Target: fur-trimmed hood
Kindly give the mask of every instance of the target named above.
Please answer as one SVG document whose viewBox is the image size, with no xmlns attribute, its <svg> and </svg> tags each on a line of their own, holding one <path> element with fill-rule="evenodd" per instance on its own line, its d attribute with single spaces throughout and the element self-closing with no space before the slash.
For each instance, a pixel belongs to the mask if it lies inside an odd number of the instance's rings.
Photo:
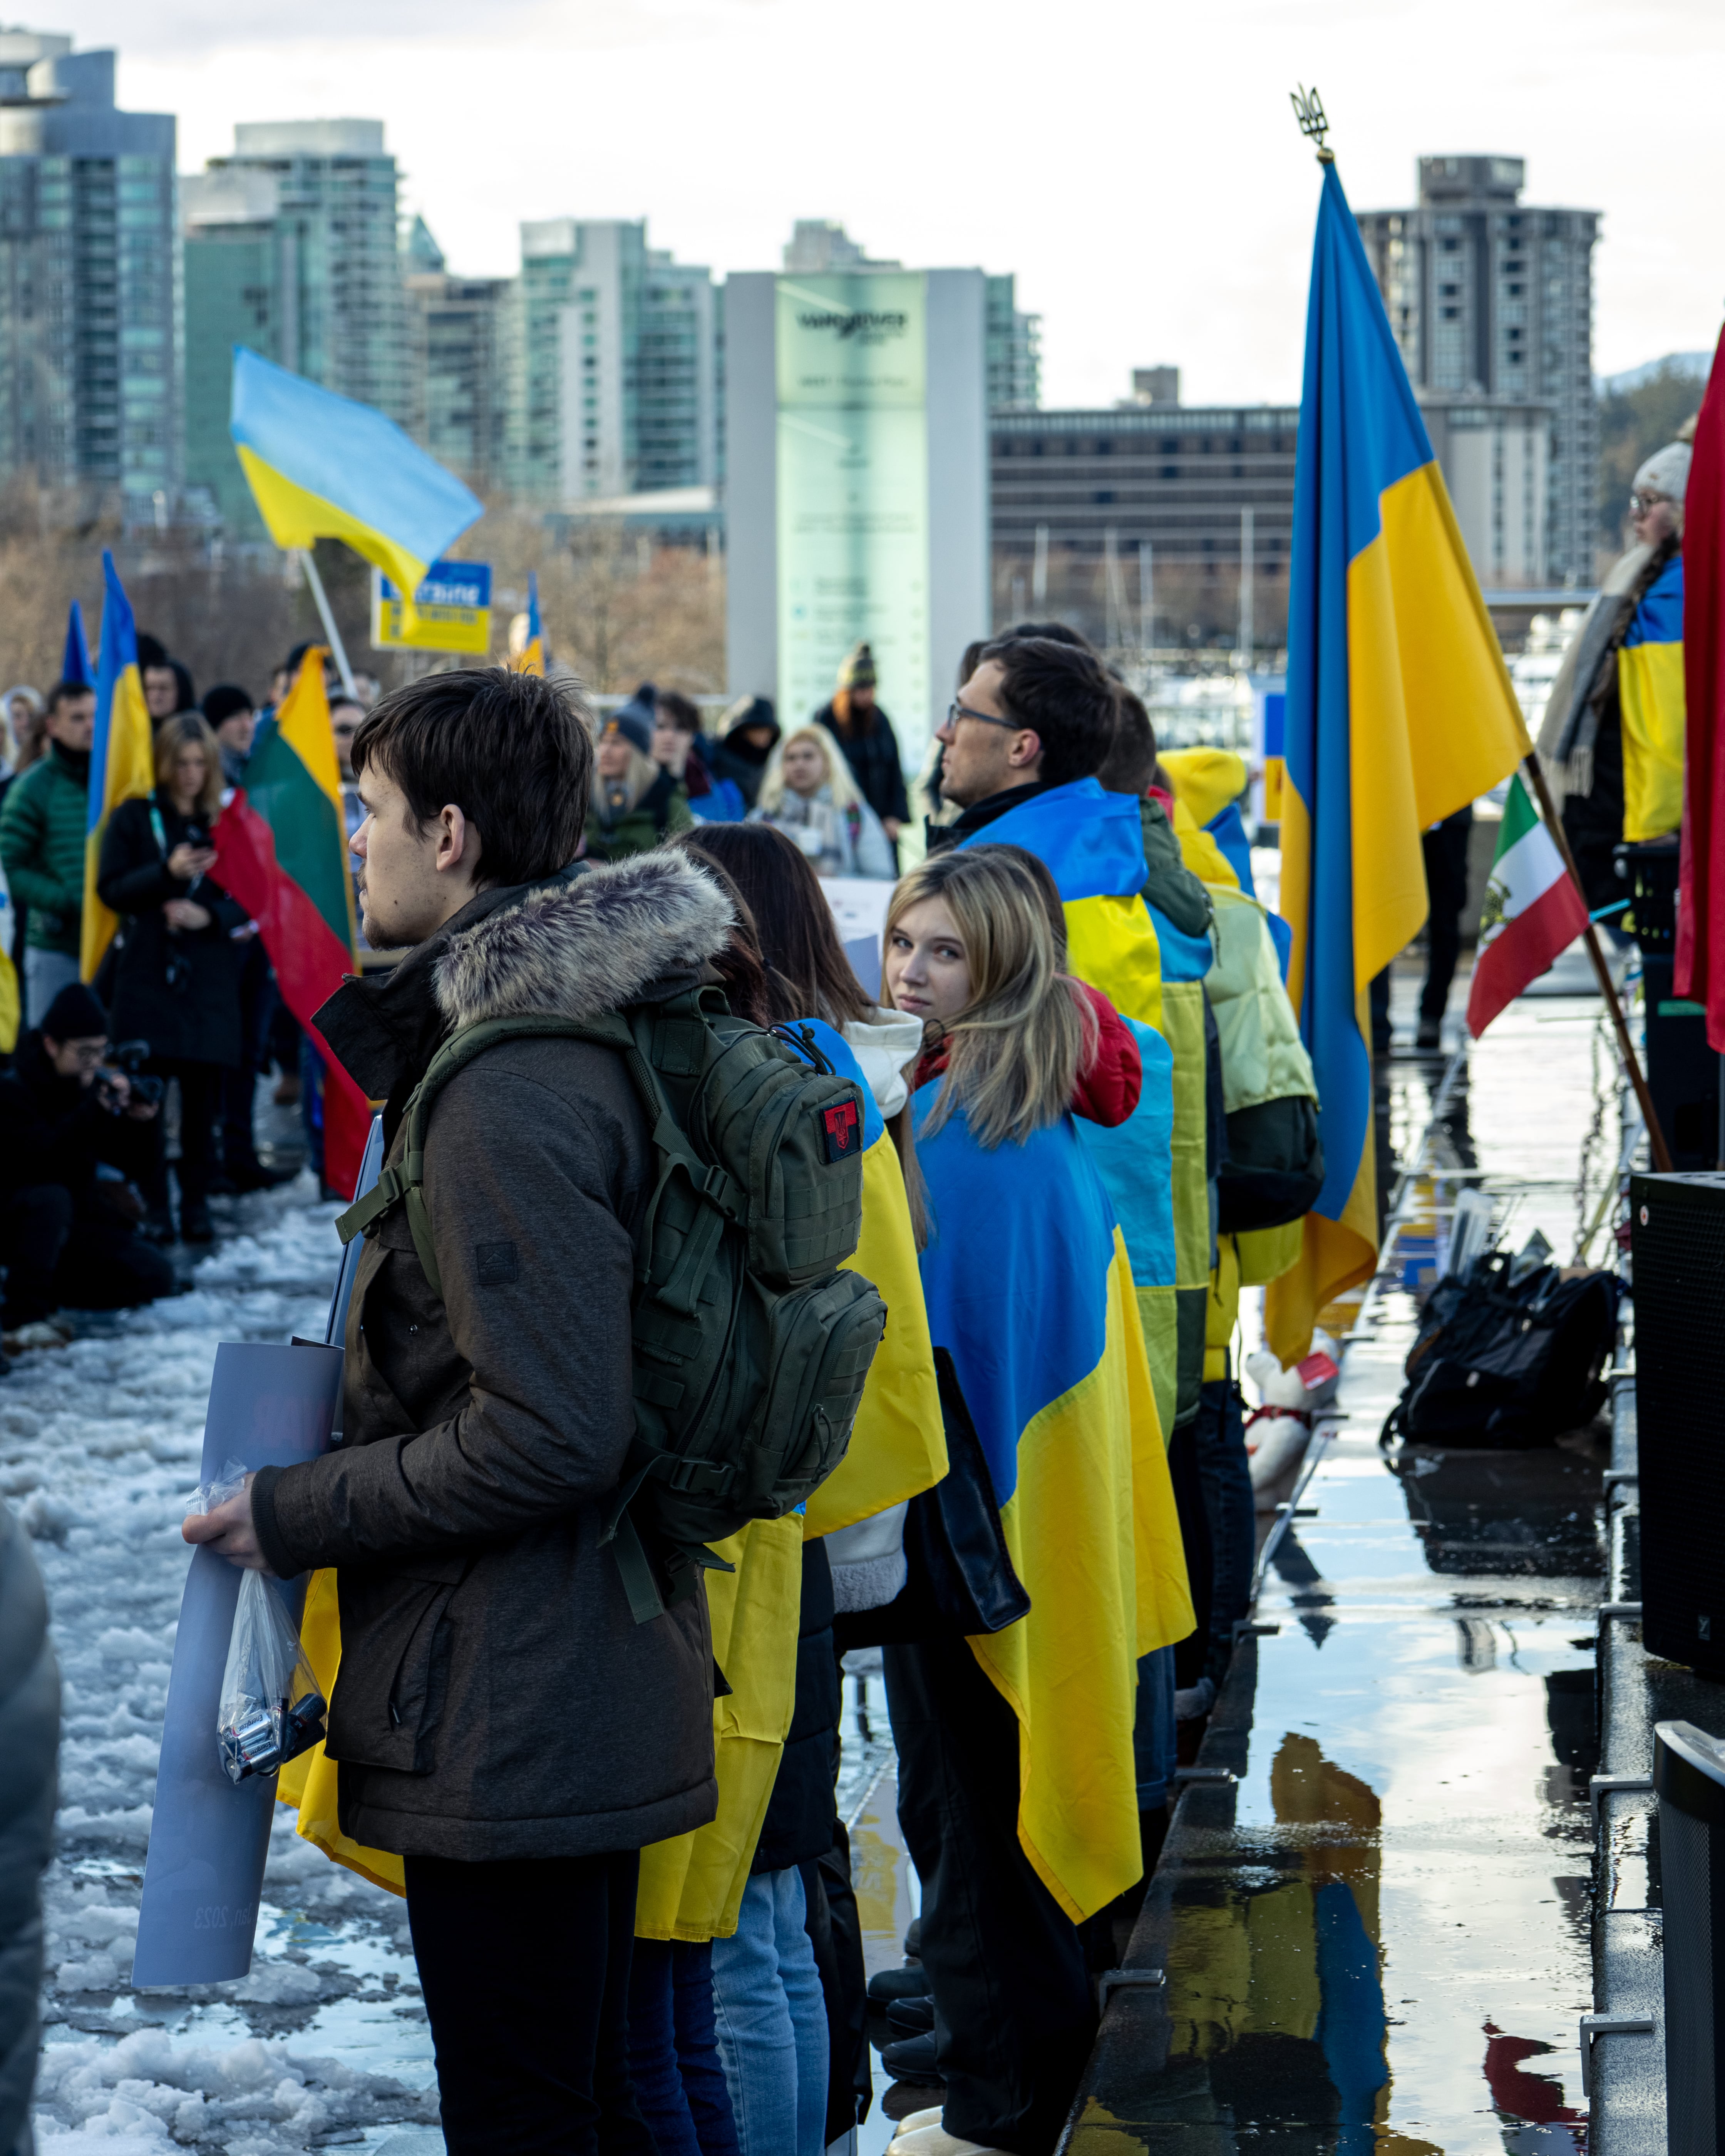
<svg viewBox="0 0 1725 2156">
<path fill-rule="evenodd" d="M 723 950 L 734 918 L 731 901 L 716 880 L 680 850 L 658 850 L 542 883 L 482 892 L 437 935 L 412 951 L 387 976 L 349 979 L 315 1016 L 326 1043 L 365 1093 L 395 1104 L 385 1122 L 393 1137 L 393 1113 L 451 1029 L 489 1019 L 550 1014 L 584 1021 L 646 998 L 649 989 L 674 994 Z"/>
<path fill-rule="evenodd" d="M 724 949 L 734 918 L 732 904 L 716 880 L 680 850 L 653 850 L 564 882 L 531 887 L 521 900 L 453 934 L 436 963 L 433 988 L 442 1014 L 453 1028 L 495 1019 L 550 1014 L 583 1021 L 639 1000 L 646 989 L 667 978 L 694 974 Z"/>
</svg>

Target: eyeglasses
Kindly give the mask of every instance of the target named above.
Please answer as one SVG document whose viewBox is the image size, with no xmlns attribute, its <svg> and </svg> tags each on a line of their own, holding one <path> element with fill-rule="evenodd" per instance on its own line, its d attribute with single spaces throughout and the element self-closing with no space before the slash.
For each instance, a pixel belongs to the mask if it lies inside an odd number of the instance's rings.
<svg viewBox="0 0 1725 2156">
<path fill-rule="evenodd" d="M 1024 730 L 1016 720 L 984 713 L 963 705 L 956 699 L 949 706 L 945 723 L 949 730 L 961 719 L 970 719 L 985 724 L 1014 731 Z"/>
<path fill-rule="evenodd" d="M 1671 497 L 1656 491 L 1636 491 L 1631 492 L 1630 498 L 1630 512 L 1632 516 L 1640 516 Z"/>
</svg>

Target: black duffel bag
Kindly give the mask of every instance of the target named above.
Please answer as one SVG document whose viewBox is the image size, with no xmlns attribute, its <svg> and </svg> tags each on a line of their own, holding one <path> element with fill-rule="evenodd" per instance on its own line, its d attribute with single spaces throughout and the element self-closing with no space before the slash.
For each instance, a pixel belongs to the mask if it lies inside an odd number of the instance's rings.
<svg viewBox="0 0 1725 2156">
<path fill-rule="evenodd" d="M 1539 1446 L 1590 1422 L 1604 1404 L 1607 1389 L 1602 1375 L 1614 1344 L 1620 1284 L 1614 1275 L 1595 1270 L 1564 1281 L 1555 1266 L 1541 1266 L 1512 1286 L 1509 1255 L 1493 1252 L 1477 1260 L 1462 1279 L 1441 1279 L 1427 1302 L 1418 1337 L 1404 1365 L 1408 1382 L 1381 1435 L 1443 1446 L 1511 1449 Z"/>
</svg>

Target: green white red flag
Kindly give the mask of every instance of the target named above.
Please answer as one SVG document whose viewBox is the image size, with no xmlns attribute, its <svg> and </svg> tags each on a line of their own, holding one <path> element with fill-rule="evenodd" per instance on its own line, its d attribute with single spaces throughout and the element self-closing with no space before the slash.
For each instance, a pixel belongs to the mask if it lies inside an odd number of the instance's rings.
<svg viewBox="0 0 1725 2156">
<path fill-rule="evenodd" d="M 1467 1012 L 1468 1030 L 1476 1039 L 1497 1015 L 1545 971 L 1584 928 L 1588 919 L 1584 901 L 1568 873 L 1556 844 L 1538 815 L 1519 773 L 1511 781 L 1485 898 Z"/>
</svg>

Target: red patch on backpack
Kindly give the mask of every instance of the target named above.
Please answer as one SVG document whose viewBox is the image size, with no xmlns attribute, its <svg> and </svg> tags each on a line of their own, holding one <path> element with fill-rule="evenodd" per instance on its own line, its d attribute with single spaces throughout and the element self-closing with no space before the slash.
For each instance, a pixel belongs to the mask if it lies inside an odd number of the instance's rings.
<svg viewBox="0 0 1725 2156">
<path fill-rule="evenodd" d="M 859 1135 L 859 1111 L 855 1101 L 846 1101 L 822 1111 L 825 1156 L 829 1163 L 839 1163 L 851 1157 L 856 1150 Z"/>
</svg>

